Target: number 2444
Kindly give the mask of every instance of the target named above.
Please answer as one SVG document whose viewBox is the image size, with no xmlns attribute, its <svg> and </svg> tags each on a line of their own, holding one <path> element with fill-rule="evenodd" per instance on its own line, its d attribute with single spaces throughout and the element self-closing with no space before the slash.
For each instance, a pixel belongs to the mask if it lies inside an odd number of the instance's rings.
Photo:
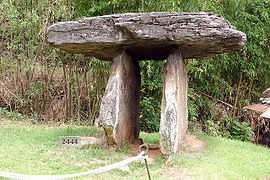
<svg viewBox="0 0 270 180">
<path fill-rule="evenodd" d="M 78 139 L 62 139 L 62 144 L 78 144 Z"/>
</svg>

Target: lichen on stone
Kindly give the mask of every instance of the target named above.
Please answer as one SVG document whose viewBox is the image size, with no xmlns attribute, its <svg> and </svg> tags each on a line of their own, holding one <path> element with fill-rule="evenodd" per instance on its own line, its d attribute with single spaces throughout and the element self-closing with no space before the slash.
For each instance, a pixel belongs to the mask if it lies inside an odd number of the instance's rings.
<svg viewBox="0 0 270 180">
<path fill-rule="evenodd" d="M 105 132 L 105 134 L 107 138 L 107 142 L 109 146 L 113 146 L 117 144 L 114 138 L 113 133 L 113 126 L 108 125 L 104 125 L 103 128 Z"/>
</svg>

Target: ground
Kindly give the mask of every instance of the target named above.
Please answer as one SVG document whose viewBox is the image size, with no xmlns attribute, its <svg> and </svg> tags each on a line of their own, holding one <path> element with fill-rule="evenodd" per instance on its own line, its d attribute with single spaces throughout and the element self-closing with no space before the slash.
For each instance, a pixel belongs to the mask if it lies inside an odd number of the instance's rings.
<svg viewBox="0 0 270 180">
<path fill-rule="evenodd" d="M 0 160 L 0 171 L 27 174 L 57 174 L 76 173 L 83 172 L 105 166 L 138 155 L 138 145 L 133 145 L 129 147 L 126 143 L 115 149 L 109 149 L 103 144 L 107 144 L 102 140 L 101 145 L 87 146 L 72 149 L 72 169 L 70 173 L 68 170 L 68 148 L 58 146 L 58 140 L 59 136 L 71 136 L 94 137 L 96 138 L 88 138 L 89 141 L 94 142 L 102 136 L 103 132 L 100 128 L 76 126 L 76 125 L 57 125 L 52 126 L 36 124 L 7 121 L 0 120 Z M 162 156 L 160 149 L 151 149 L 148 154 L 149 158 L 147 159 L 152 179 L 262 179 L 264 180 L 270 177 L 270 149 L 265 147 L 253 144 L 249 142 L 245 142 L 218 137 L 213 137 L 202 134 L 188 134 L 179 154 L 176 154 L 169 157 Z M 91 176 L 85 176 L 78 179 L 147 179 L 147 175 L 145 167 L 144 161 L 139 161 L 129 164 L 126 168 L 113 170 L 108 172 Z M 141 132 L 140 135 L 144 142 L 151 145 L 158 144 L 159 138 L 159 133 L 147 133 Z"/>
</svg>

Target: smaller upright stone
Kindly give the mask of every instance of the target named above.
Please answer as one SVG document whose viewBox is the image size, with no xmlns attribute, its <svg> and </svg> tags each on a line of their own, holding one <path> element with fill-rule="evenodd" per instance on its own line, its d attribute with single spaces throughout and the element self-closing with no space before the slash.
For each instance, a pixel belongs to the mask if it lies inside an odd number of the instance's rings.
<svg viewBox="0 0 270 180">
<path fill-rule="evenodd" d="M 163 87 L 163 94 L 161 106 L 161 111 L 160 134 L 160 148 L 162 153 L 166 155 L 179 152 L 181 145 L 186 134 L 188 121 L 187 95 L 187 89 L 188 85 L 187 72 L 186 65 L 181 55 L 180 49 L 178 48 L 170 54 L 164 68 Z"/>
<path fill-rule="evenodd" d="M 100 113 L 99 120 L 105 131 L 108 141 L 108 145 L 120 145 L 122 141 L 133 142 L 138 140 L 139 132 L 139 114 L 140 74 L 140 70 L 138 62 L 133 60 L 131 56 L 124 50 L 118 53 L 112 62 L 110 75 L 105 92 L 101 102 Z"/>
</svg>

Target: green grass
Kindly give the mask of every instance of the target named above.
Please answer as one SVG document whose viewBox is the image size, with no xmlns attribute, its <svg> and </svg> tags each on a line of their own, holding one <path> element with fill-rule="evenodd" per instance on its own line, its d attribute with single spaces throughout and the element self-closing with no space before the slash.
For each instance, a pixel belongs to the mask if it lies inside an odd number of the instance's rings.
<svg viewBox="0 0 270 180">
<path fill-rule="evenodd" d="M 102 130 L 97 128 L 77 127 L 73 126 L 65 127 L 29 126 L 18 125 L 0 125 L 0 171 L 28 174 L 62 174 L 83 172 L 92 169 L 107 165 L 123 160 L 136 154 L 130 153 L 125 145 L 119 150 L 108 150 L 102 147 L 72 148 L 72 169 L 69 173 L 68 166 L 68 148 L 58 146 L 58 136 L 96 136 L 102 134 Z M 157 157 L 155 163 L 149 166 L 152 179 L 158 179 L 179 178 L 184 179 L 188 178 L 197 179 L 257 179 L 270 177 L 270 149 L 252 144 L 247 142 L 236 141 L 223 138 L 212 137 L 201 135 L 201 138 L 205 143 L 204 149 L 197 151 L 192 151 L 186 148 L 179 154 L 173 156 L 173 160 L 168 164 L 165 157 Z M 76 179 L 147 179 L 146 171 L 143 162 L 134 162 L 129 165 L 131 172 L 124 172 L 118 169 L 108 172 L 92 176 L 84 176 Z M 141 133 L 140 137 L 147 143 L 158 143 L 158 133 Z"/>
<path fill-rule="evenodd" d="M 155 132 L 157 133 L 149 133 L 141 132 L 140 134 L 140 138 L 144 140 L 143 141 L 144 143 L 157 144 L 159 143 L 159 133 Z"/>
<path fill-rule="evenodd" d="M 183 152 L 179 155 L 175 157 L 172 164 L 176 166 L 181 165 L 181 167 L 189 169 L 190 174 L 192 174 L 195 179 L 259 179 L 263 178 L 270 177 L 270 149 L 262 146 L 253 144 L 249 142 L 245 142 L 227 139 L 226 138 L 216 137 L 202 136 L 201 138 L 207 143 L 203 153 L 199 154 L 194 153 L 190 152 Z"/>
<path fill-rule="evenodd" d="M 101 136 L 102 129 L 97 128 L 75 127 L 59 127 L 33 126 L 25 126 L 16 124 L 18 125 L 0 125 L 0 171 L 27 174 L 60 174 L 77 173 L 87 171 L 91 169 L 94 169 L 120 161 L 132 156 L 136 156 L 138 154 L 131 153 L 127 153 L 127 146 L 123 145 L 120 149 L 114 150 L 109 150 L 101 147 L 72 148 L 72 169 L 69 173 L 68 147 L 60 147 L 58 144 L 58 140 L 59 136 Z M 135 179 L 139 178 L 143 179 L 147 176 L 143 162 L 134 162 L 129 166 L 131 171 L 129 172 L 124 172 L 118 169 L 105 173 L 92 176 L 85 176 L 78 179 L 116 179 L 125 179 L 128 177 Z M 162 163 L 157 163 L 151 167 L 159 167 Z M 159 173 L 155 173 L 152 177 L 160 177 Z"/>
</svg>

